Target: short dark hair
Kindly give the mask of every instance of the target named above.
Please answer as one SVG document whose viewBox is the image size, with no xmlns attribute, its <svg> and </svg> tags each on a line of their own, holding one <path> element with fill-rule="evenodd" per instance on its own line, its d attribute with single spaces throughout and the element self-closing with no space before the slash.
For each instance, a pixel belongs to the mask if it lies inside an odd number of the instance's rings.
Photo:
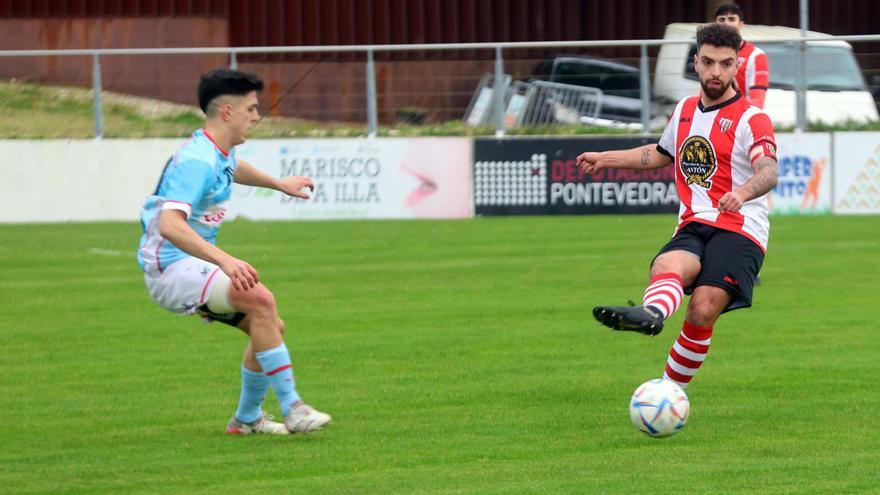
<svg viewBox="0 0 880 495">
<path fill-rule="evenodd" d="M 731 26 L 719 23 L 709 23 L 698 28 L 696 35 L 697 46 L 698 50 L 702 45 L 708 44 L 717 47 L 728 47 L 733 49 L 738 52 L 742 39 L 738 31 Z"/>
<path fill-rule="evenodd" d="M 717 18 L 719 16 L 727 14 L 735 14 L 739 17 L 741 21 L 744 21 L 744 17 L 743 12 L 741 7 L 735 3 L 725 3 L 718 6 L 713 17 Z"/>
<path fill-rule="evenodd" d="M 229 95 L 243 96 L 253 91 L 262 91 L 264 87 L 264 83 L 259 77 L 254 74 L 230 69 L 217 69 L 201 76 L 197 92 L 200 107 L 207 115 L 207 109 L 212 100 L 220 96 Z"/>
</svg>

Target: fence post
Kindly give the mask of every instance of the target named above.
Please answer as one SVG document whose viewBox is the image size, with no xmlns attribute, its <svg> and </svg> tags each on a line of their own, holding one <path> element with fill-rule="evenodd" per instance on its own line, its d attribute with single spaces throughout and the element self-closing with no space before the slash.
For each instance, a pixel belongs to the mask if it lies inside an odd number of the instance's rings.
<svg viewBox="0 0 880 495">
<path fill-rule="evenodd" d="M 92 77 L 93 95 L 94 129 L 94 137 L 97 139 L 102 138 L 103 134 L 102 90 L 100 59 L 99 53 L 94 53 L 93 56 Z"/>
<path fill-rule="evenodd" d="M 377 121 L 377 103 L 375 73 L 375 67 L 373 53 L 373 48 L 367 50 L 366 81 L 367 102 L 368 134 L 369 137 L 376 137 L 378 124 Z"/>
<path fill-rule="evenodd" d="M 239 69 L 238 68 L 237 57 L 237 52 L 233 49 L 230 53 L 230 69 L 235 70 Z"/>
<path fill-rule="evenodd" d="M 806 43 L 800 40 L 799 45 L 797 68 L 798 68 L 797 81 L 796 126 L 797 130 L 802 132 L 806 130 L 807 123 L 806 110 L 806 94 L 807 90 L 805 72 Z M 800 35 L 803 39 L 806 35 L 808 20 L 808 0 L 800 0 Z"/>
<path fill-rule="evenodd" d="M 649 135 L 650 115 L 651 108 L 649 66 L 648 61 L 647 45 L 643 44 L 640 47 L 640 88 L 641 110 L 641 122 L 642 126 L 641 135 Z"/>
<path fill-rule="evenodd" d="M 493 90 L 493 107 L 495 111 L 494 115 L 496 128 L 495 135 L 498 138 L 505 136 L 504 116 L 504 94 L 505 92 L 503 62 L 502 55 L 502 50 L 500 46 L 496 46 L 495 70 Z"/>
</svg>

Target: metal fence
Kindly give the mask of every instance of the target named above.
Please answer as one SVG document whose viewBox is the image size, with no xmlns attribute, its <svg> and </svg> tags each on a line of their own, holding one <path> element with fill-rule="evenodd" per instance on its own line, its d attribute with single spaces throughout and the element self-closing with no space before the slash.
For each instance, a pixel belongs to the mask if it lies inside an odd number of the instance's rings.
<svg viewBox="0 0 880 495">
<path fill-rule="evenodd" d="M 529 86 L 525 96 L 524 107 L 517 120 L 517 124 L 530 125 L 544 125 L 556 123 L 573 124 L 583 123 L 582 118 L 597 119 L 602 109 L 603 92 L 596 88 L 584 87 L 541 81 L 536 81 Z"/>
<path fill-rule="evenodd" d="M 23 50 L 0 51 L 0 58 L 27 57 L 87 56 L 92 58 L 92 76 L 94 123 L 94 134 L 96 138 L 102 137 L 104 132 L 102 101 L 101 62 L 103 58 L 118 56 L 224 54 L 228 56 L 230 68 L 237 68 L 239 55 L 246 54 L 326 53 L 331 52 L 366 53 L 365 67 L 367 122 L 369 136 L 376 136 L 378 128 L 376 84 L 375 52 L 386 52 L 448 50 L 494 50 L 495 55 L 490 97 L 485 102 L 497 137 L 505 136 L 505 113 L 512 101 L 521 106 L 526 104 L 514 97 L 523 95 L 513 90 L 504 71 L 504 50 L 559 48 L 576 49 L 610 47 L 640 47 L 640 64 L 641 131 L 648 134 L 651 115 L 650 84 L 648 49 L 666 44 L 692 44 L 693 40 L 655 40 L 614 40 L 592 41 L 413 44 L 310 46 L 211 47 L 140 49 L 133 48 L 117 49 Z M 557 99 L 567 97 L 556 88 L 556 106 L 554 110 L 552 97 L 549 104 L 552 111 L 559 112 L 573 111 L 588 119 L 601 107 L 602 95 L 590 90 L 575 91 L 574 99 L 565 104 Z M 853 35 L 816 38 L 803 36 L 787 39 L 749 40 L 756 44 L 792 44 L 804 47 L 806 42 L 836 40 L 850 42 L 880 41 L 880 35 Z M 797 129 L 804 130 L 806 125 L 803 75 L 804 65 L 802 59 L 798 65 Z M 523 115 L 546 112 L 547 108 L 531 109 L 525 106 Z M 533 91 L 547 91 L 548 86 L 538 87 Z M 536 121 L 540 121 L 542 115 L 537 115 Z M 565 117 L 556 121 L 567 121 Z"/>
</svg>

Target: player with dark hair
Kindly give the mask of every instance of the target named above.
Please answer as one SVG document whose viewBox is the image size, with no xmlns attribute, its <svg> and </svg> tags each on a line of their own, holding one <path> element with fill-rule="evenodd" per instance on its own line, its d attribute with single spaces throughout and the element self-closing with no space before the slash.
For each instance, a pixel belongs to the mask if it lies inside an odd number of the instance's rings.
<svg viewBox="0 0 880 495">
<path fill-rule="evenodd" d="M 222 106 L 223 96 L 244 96 L 251 92 L 261 92 L 264 88 L 264 82 L 254 74 L 230 69 L 217 69 L 201 76 L 197 92 L 199 106 L 206 115 L 213 115 Z"/>
<path fill-rule="evenodd" d="M 764 108 L 766 93 L 769 87 L 769 81 L 770 75 L 768 58 L 765 52 L 748 41 L 743 40 L 739 48 L 738 66 L 735 80 L 738 88 L 749 101 L 760 108 Z M 743 12 L 740 6 L 734 3 L 726 3 L 718 6 L 715 12 L 715 21 L 733 27 L 740 32 L 745 24 Z"/>
<path fill-rule="evenodd" d="M 767 193 L 778 183 L 774 132 L 769 116 L 742 97 L 733 87 L 740 36 L 734 28 L 717 23 L 702 26 L 697 33 L 698 50 L 694 61 L 702 92 L 679 101 L 657 145 L 648 145 L 628 150 L 582 153 L 576 161 L 589 174 L 608 168 L 650 170 L 675 165 L 677 191 L 681 201 L 676 232 L 651 263 L 649 283 L 640 306 L 596 306 L 592 313 L 598 321 L 613 329 L 656 335 L 662 330 L 664 321 L 679 307 L 685 293 L 691 294 L 682 330 L 668 357 L 664 377 L 686 387 L 706 357 L 715 322 L 722 312 L 751 306 L 753 284 L 763 262 L 769 235 Z"/>
<path fill-rule="evenodd" d="M 279 317 L 274 296 L 261 282 L 257 270 L 245 261 L 236 258 L 216 246 L 216 236 L 226 214 L 233 183 L 274 189 L 291 196 L 308 199 L 306 188 L 315 189 L 310 178 L 298 176 L 273 178 L 236 156 L 234 147 L 244 142 L 253 126 L 259 121 L 258 96 L 264 85 L 256 75 L 221 68 L 202 76 L 198 88 L 199 105 L 206 114 L 205 122 L 167 163 L 155 192 L 146 201 L 140 214 L 143 231 L 137 256 L 150 294 L 161 307 L 180 314 L 198 314 L 208 321 L 218 321 L 239 328 L 249 336 L 241 367 L 242 389 L 238 408 L 226 428 L 230 434 L 310 432 L 329 422 L 331 417 L 306 405 L 298 395 L 293 377 L 290 355 L 283 339 L 284 323 Z M 285 422 L 279 423 L 261 409 L 263 400 L 270 385 L 277 396 Z"/>
</svg>

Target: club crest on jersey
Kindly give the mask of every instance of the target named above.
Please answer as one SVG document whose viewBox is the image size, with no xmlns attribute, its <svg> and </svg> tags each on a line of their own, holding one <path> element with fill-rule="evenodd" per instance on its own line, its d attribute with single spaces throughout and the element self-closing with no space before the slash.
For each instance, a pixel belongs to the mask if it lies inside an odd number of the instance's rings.
<svg viewBox="0 0 880 495">
<path fill-rule="evenodd" d="M 209 210 L 204 212 L 198 219 L 199 223 L 212 227 L 219 227 L 222 223 L 225 217 L 227 211 L 225 207 L 226 203 L 225 201 L 219 204 L 211 206 Z"/>
<path fill-rule="evenodd" d="M 721 118 L 718 122 L 722 133 L 726 133 L 729 130 L 733 123 L 733 121 L 727 118 Z"/>
<path fill-rule="evenodd" d="M 690 136 L 684 142 L 679 151 L 678 161 L 680 169 L 686 180 L 687 185 L 696 184 L 706 189 L 710 189 L 712 185 L 711 178 L 717 169 L 717 162 L 715 153 L 711 143 L 705 138 L 701 136 Z"/>
</svg>

